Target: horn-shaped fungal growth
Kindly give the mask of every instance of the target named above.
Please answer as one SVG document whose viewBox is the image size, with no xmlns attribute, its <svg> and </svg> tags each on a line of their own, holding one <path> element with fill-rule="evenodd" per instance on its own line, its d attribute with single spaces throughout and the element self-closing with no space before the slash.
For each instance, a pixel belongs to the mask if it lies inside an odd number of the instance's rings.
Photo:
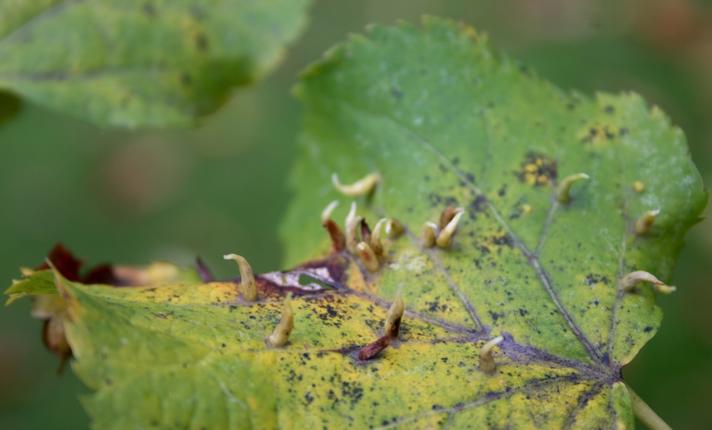
<svg viewBox="0 0 712 430">
<path fill-rule="evenodd" d="M 620 287 L 626 292 L 633 292 L 635 288 L 639 283 L 644 282 L 650 283 L 657 292 L 664 294 L 669 294 L 675 291 L 676 287 L 667 285 L 648 272 L 642 271 L 635 271 L 625 275 L 620 281 Z"/>
<path fill-rule="evenodd" d="M 450 246 L 460 220 L 464 214 L 464 210 L 461 208 L 456 208 L 453 216 L 450 220 L 442 229 L 438 235 L 437 234 L 436 245 L 440 248 L 446 248 Z"/>
<path fill-rule="evenodd" d="M 339 204 L 338 200 L 333 200 L 335 201 L 330 202 L 323 210 L 321 213 L 321 218 L 322 224 L 331 219 L 331 216 L 333 212 L 338 205 Z"/>
<path fill-rule="evenodd" d="M 384 256 L 385 248 L 383 244 L 383 236 L 393 239 L 397 238 L 403 231 L 403 226 L 396 220 L 388 218 L 381 218 L 376 224 L 373 230 L 370 242 L 371 247 L 379 258 Z"/>
<path fill-rule="evenodd" d="M 380 268 L 380 264 L 378 258 L 368 243 L 362 241 L 357 244 L 357 254 L 364 265 L 368 270 L 372 272 L 376 272 Z"/>
<path fill-rule="evenodd" d="M 275 327 L 272 333 L 265 340 L 268 345 L 272 347 L 282 347 L 287 343 L 294 326 L 294 315 L 291 304 L 291 294 L 288 294 L 285 299 L 283 305 L 281 317 L 279 322 Z"/>
<path fill-rule="evenodd" d="M 461 208 L 457 208 L 452 206 L 448 206 L 441 212 L 438 225 L 440 230 L 444 229 L 456 215 L 458 212 L 464 210 Z"/>
<path fill-rule="evenodd" d="M 479 357 L 479 366 L 480 370 L 487 374 L 493 374 L 496 369 L 496 363 L 494 359 L 493 352 L 493 348 L 502 342 L 505 339 L 500 335 L 490 340 L 483 345 L 480 350 Z"/>
<path fill-rule="evenodd" d="M 395 219 L 389 219 L 387 223 L 385 228 L 386 234 L 389 238 L 394 239 L 398 238 L 404 231 L 404 227 L 401 222 Z"/>
<path fill-rule="evenodd" d="M 564 204 L 568 204 L 571 199 L 570 192 L 572 185 L 578 181 L 583 180 L 588 180 L 589 176 L 584 173 L 579 173 L 571 175 L 564 178 L 557 188 L 556 199 L 559 203 Z"/>
<path fill-rule="evenodd" d="M 384 328 L 384 334 L 393 338 L 398 338 L 400 326 L 404 311 L 404 304 L 400 290 L 396 296 L 387 313 Z"/>
<path fill-rule="evenodd" d="M 345 229 L 346 247 L 351 253 L 356 254 L 357 252 L 357 246 L 359 242 L 358 238 L 360 233 L 361 223 L 362 218 L 356 214 L 357 206 L 355 202 L 353 202 L 345 220 Z"/>
<path fill-rule="evenodd" d="M 439 233 L 439 227 L 435 223 L 431 222 L 426 222 L 423 227 L 422 234 L 422 238 L 423 246 L 428 248 L 433 247 L 436 243 L 437 238 Z"/>
<path fill-rule="evenodd" d="M 326 229 L 330 237 L 332 244 L 333 252 L 342 252 L 345 246 L 346 241 L 344 235 L 338 225 L 331 218 L 333 211 L 338 205 L 338 201 L 335 200 L 328 204 L 322 212 L 321 215 L 322 226 Z"/>
<path fill-rule="evenodd" d="M 638 235 L 643 235 L 649 233 L 651 228 L 660 212 L 660 209 L 646 211 L 636 222 L 635 225 L 635 233 Z"/>
<path fill-rule="evenodd" d="M 372 233 L 370 243 L 371 247 L 376 255 L 380 257 L 384 252 L 384 248 L 382 238 L 381 239 L 382 234 L 388 234 L 385 231 L 387 225 L 390 220 L 386 218 L 381 218 L 375 225 Z"/>
<path fill-rule="evenodd" d="M 371 194 L 381 180 L 380 174 L 374 172 L 351 184 L 342 184 L 339 179 L 338 175 L 335 173 L 332 174 L 332 183 L 339 192 L 347 196 L 356 197 Z"/>
<path fill-rule="evenodd" d="M 228 254 L 223 256 L 225 260 L 233 260 L 237 262 L 240 274 L 240 289 L 244 300 L 251 302 L 257 300 L 257 286 L 251 266 L 244 257 L 236 254 Z"/>
<path fill-rule="evenodd" d="M 374 358 L 391 344 L 393 338 L 387 335 L 384 335 L 373 342 L 364 346 L 358 351 L 357 356 L 358 360 L 363 361 L 370 360 Z"/>
</svg>

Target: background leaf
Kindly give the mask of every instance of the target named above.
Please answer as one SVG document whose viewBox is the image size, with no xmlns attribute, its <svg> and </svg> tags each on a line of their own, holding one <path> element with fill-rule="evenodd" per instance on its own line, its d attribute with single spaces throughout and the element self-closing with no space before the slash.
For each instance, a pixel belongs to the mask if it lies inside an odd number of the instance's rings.
<svg viewBox="0 0 712 430">
<path fill-rule="evenodd" d="M 189 125 L 202 116 L 214 111 L 224 103 L 233 87 L 247 84 L 265 74 L 281 57 L 285 44 L 293 40 L 304 24 L 307 0 L 286 1 L 214 0 L 200 2 L 147 0 L 112 1 L 30 0 L 31 1 L 0 1 L 0 87 L 16 92 L 40 104 L 86 118 L 98 124 L 133 127 Z"/>
<path fill-rule="evenodd" d="M 367 39 L 359 36 L 331 52 L 326 61 L 310 70 L 299 93 L 308 106 L 305 137 L 309 158 L 295 173 L 301 186 L 288 226 L 290 257 L 322 254 L 327 247 L 316 221 L 320 207 L 334 195 L 327 178 L 333 169 L 353 178 L 378 169 L 385 179 L 365 215 L 371 220 L 384 214 L 402 219 L 410 228 L 407 234 L 390 245 L 388 262 L 375 275 L 365 271 L 351 255 L 337 254 L 310 267 L 328 269 L 330 289 L 295 299 L 297 326 L 285 350 L 267 350 L 262 340 L 279 318 L 280 296 L 265 288 L 258 304 L 236 301 L 234 284 L 183 285 L 122 289 L 66 283 L 69 339 L 77 357 L 77 371 L 97 393 L 87 405 L 101 427 L 120 417 L 122 425 L 149 423 L 168 427 L 186 423 L 225 425 L 245 422 L 247 412 L 263 426 L 348 425 L 471 425 L 606 426 L 631 424 L 630 405 L 619 371 L 654 332 L 660 317 L 646 288 L 629 295 L 617 294 L 616 279 L 633 267 L 666 275 L 686 227 L 693 222 L 705 200 L 679 131 L 671 127 L 657 109 L 651 111 L 637 96 L 601 96 L 595 100 L 565 93 L 526 74 L 508 59 L 496 59 L 472 30 L 430 19 L 423 30 L 410 26 L 374 29 Z M 351 352 L 378 337 L 389 302 L 402 285 L 408 309 L 400 340 L 369 364 L 356 361 Z M 436 219 L 445 204 L 462 204 L 468 212 L 451 250 L 423 249 L 415 235 L 422 220 Z M 583 170 L 592 175 L 589 184 L 577 188 L 568 206 L 550 205 L 557 177 Z M 636 237 L 629 231 L 635 215 L 652 204 L 671 209 L 658 219 L 649 237 Z M 478 352 L 484 341 L 497 334 L 505 336 L 497 356 L 497 374 L 489 376 L 478 369 Z M 639 194 L 631 190 L 633 180 L 646 182 L 646 192 Z M 400 105 L 411 93 L 421 98 Z M 142 408 L 137 399 L 150 399 Z"/>
</svg>

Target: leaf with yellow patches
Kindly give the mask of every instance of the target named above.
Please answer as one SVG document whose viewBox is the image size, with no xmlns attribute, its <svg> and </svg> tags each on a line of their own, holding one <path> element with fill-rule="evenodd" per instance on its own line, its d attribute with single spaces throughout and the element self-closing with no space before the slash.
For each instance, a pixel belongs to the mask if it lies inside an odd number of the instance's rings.
<svg viewBox="0 0 712 430">
<path fill-rule="evenodd" d="M 62 326 L 75 358 L 73 368 L 95 392 L 85 403 L 97 428 L 442 428 L 633 428 L 633 414 L 656 418 L 622 381 L 621 370 L 654 334 L 662 319 L 651 288 L 623 288 L 620 281 L 630 272 L 647 271 L 666 281 L 684 234 L 705 205 L 700 178 L 689 158 L 682 133 L 635 95 L 600 95 L 592 99 L 564 92 L 532 76 L 507 58 L 495 57 L 475 30 L 428 18 L 422 26 L 373 27 L 367 36 L 354 36 L 306 72 L 296 92 L 305 105 L 304 156 L 294 171 L 294 183 L 299 185 L 283 229 L 290 270 L 254 276 L 255 296 L 246 301 L 239 280 L 215 282 L 201 266 L 204 283 L 190 276 L 157 285 L 131 286 L 88 285 L 58 277 Z M 349 179 L 380 172 L 375 192 L 353 196 L 357 205 L 326 205 L 344 197 L 331 183 L 332 172 Z M 47 273 L 35 272 L 11 288 L 14 295 L 47 293 Z M 648 210 L 663 209 L 644 235 L 636 234 L 635 221 Z M 589 178 L 568 189 L 561 203 L 559 180 L 585 171 Z M 387 217 L 386 234 L 369 226 Z M 432 230 L 425 244 L 419 232 L 426 221 Z M 646 183 L 644 194 L 630 187 L 636 180 Z"/>
</svg>

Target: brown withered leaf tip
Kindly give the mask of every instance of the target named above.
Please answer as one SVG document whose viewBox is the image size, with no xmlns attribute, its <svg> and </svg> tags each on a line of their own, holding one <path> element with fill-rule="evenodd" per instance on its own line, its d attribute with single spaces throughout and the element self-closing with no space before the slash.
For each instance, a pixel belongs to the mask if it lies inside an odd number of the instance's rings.
<svg viewBox="0 0 712 430">
<path fill-rule="evenodd" d="M 82 276 L 81 271 L 83 261 L 79 259 L 61 243 L 57 243 L 49 253 L 47 258 L 61 275 L 66 279 L 73 282 L 80 282 L 86 284 L 102 284 L 118 286 L 120 282 L 113 273 L 113 266 L 106 264 L 101 264 L 93 267 L 87 271 Z M 46 270 L 51 267 L 46 262 L 35 267 L 35 270 Z"/>
</svg>

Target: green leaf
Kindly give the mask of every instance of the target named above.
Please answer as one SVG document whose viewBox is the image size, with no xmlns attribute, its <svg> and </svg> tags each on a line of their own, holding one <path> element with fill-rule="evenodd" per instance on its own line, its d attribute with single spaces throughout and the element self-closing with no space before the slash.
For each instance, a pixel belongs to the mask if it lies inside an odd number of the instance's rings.
<svg viewBox="0 0 712 430">
<path fill-rule="evenodd" d="M 286 43 L 294 39 L 304 25 L 307 0 L 278 0 L 274 1 L 230 0 L 191 1 L 179 0 L 105 0 L 92 1 L 61 0 L 0 1 L 0 88 L 11 90 L 39 104 L 85 118 L 101 125 L 144 127 L 190 125 L 198 118 L 214 111 L 224 103 L 233 87 L 247 84 L 262 76 L 279 61 Z"/>
<path fill-rule="evenodd" d="M 628 293 L 618 283 L 627 272 L 644 269 L 666 280 L 685 233 L 705 205 L 701 181 L 688 156 L 682 133 L 659 111 L 632 94 L 587 96 L 563 93 L 506 58 L 495 57 L 474 30 L 429 18 L 421 28 L 408 25 L 375 28 L 330 51 L 323 61 L 309 69 L 297 91 L 306 107 L 303 141 L 305 154 L 294 173 L 296 197 L 283 230 L 290 264 L 311 259 L 296 269 L 257 276 L 257 301 L 243 300 L 248 281 L 199 283 L 189 276 L 169 283 L 120 288 L 55 280 L 62 306 L 58 314 L 75 358 L 73 368 L 96 393 L 84 400 L 96 427 L 285 428 L 404 427 L 631 428 L 639 400 L 622 381 L 621 370 L 654 334 L 662 318 L 650 285 L 641 284 Z M 406 230 L 379 243 L 363 224 L 353 224 L 358 239 L 385 250 L 372 271 L 365 268 L 374 262 L 329 241 L 318 220 L 321 209 L 332 199 L 342 199 L 337 218 L 345 215 L 348 201 L 330 183 L 332 171 L 349 182 L 377 170 L 382 179 L 371 196 L 358 200 L 359 212 L 372 225 L 383 216 L 398 219 Z M 425 247 L 418 235 L 424 222 L 437 221 L 447 206 L 466 209 L 450 247 Z M 284 315 L 286 293 L 291 293 L 294 327 L 285 346 L 274 347 L 265 341 Z M 591 178 L 572 185 L 568 200 L 555 198 L 563 177 L 582 172 Z M 646 210 L 662 209 L 645 233 L 636 233 L 636 221 Z M 390 309 L 400 290 L 406 310 L 401 319 Z M 12 294 L 31 293 L 34 275 Z M 335 222 L 325 221 L 333 237 L 340 238 Z M 482 348 L 493 339 L 500 341 L 488 354 Z"/>
<path fill-rule="evenodd" d="M 687 229 L 696 222 L 706 202 L 701 179 L 690 159 L 684 136 L 657 107 L 650 108 L 637 94 L 598 94 L 593 98 L 559 90 L 516 62 L 492 53 L 484 37 L 470 29 L 435 19 L 426 19 L 422 29 L 414 26 L 375 27 L 328 52 L 325 59 L 307 70 L 295 92 L 307 108 L 302 139 L 305 157 L 293 174 L 296 198 L 282 232 L 290 265 L 320 247 L 319 226 L 309 222 L 328 201 L 341 198 L 343 216 L 349 202 L 331 186 L 330 175 L 335 172 L 347 182 L 378 171 L 384 178 L 370 203 L 360 213 L 372 222 L 384 216 L 400 219 L 409 229 L 408 240 L 397 243 L 389 264 L 368 283 L 372 293 L 389 299 L 400 286 L 409 309 L 493 336 L 508 332 L 514 341 L 578 363 L 590 365 L 609 376 L 594 379 L 571 402 L 570 393 L 557 396 L 553 403 L 578 425 L 596 428 L 583 411 L 590 409 L 610 428 L 621 411 L 606 406 L 620 378 L 619 368 L 630 362 L 658 328 L 662 317 L 649 286 L 641 286 L 628 295 L 617 286 L 620 278 L 630 271 L 645 270 L 667 280 Z M 445 206 L 464 207 L 465 214 L 451 250 L 422 249 L 418 236 L 425 221 L 436 221 Z M 572 186 L 568 205 L 556 202 L 556 183 L 579 172 L 591 177 Z M 459 401 L 443 405 L 449 407 L 480 399 L 472 390 L 454 388 L 460 379 L 443 376 L 440 387 L 459 391 Z M 648 234 L 636 235 L 635 223 L 647 210 L 661 210 Z M 460 411 L 453 417 L 517 410 L 508 400 L 480 408 L 490 412 Z M 424 411 L 404 406 L 394 415 L 415 417 Z M 526 389 L 526 382 L 512 384 L 512 390 Z M 545 427 L 557 427 L 547 418 Z"/>
</svg>

